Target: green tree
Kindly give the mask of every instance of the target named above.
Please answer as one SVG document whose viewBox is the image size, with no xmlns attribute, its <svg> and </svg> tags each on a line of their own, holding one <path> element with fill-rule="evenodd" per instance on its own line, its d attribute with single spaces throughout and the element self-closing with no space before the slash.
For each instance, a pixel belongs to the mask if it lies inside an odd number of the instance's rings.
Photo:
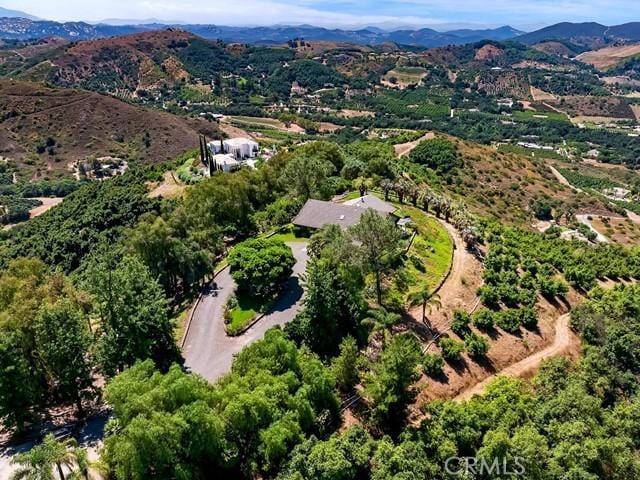
<svg viewBox="0 0 640 480">
<path fill-rule="evenodd" d="M 372 189 L 374 184 L 373 179 L 369 178 L 361 177 L 357 177 L 353 182 L 353 187 L 358 190 L 361 196 L 364 196 L 368 190 Z"/>
<path fill-rule="evenodd" d="M 15 427 L 20 434 L 24 430 L 26 422 L 34 417 L 33 407 L 39 405 L 45 393 L 40 375 L 31 368 L 28 357 L 28 353 L 24 348 L 24 342 L 19 332 L 1 331 L 0 336 L 0 417 L 5 425 L 9 427 Z"/>
<path fill-rule="evenodd" d="M 91 371 L 92 365 L 90 351 L 92 344 L 92 337 L 88 329 L 87 316 L 68 300 L 61 300 L 54 304 L 45 304 L 41 309 L 36 320 L 35 329 L 35 337 L 38 353 L 51 384 L 55 385 L 55 392 L 60 400 L 75 402 L 79 414 L 83 414 L 82 400 L 87 395 L 92 384 Z"/>
<path fill-rule="evenodd" d="M 418 365 L 421 359 L 420 347 L 417 341 L 413 336 L 405 335 L 398 335 L 393 338 L 383 351 L 378 361 L 372 365 L 371 372 L 366 376 L 365 391 L 371 400 L 372 408 L 372 419 L 379 425 L 389 427 L 395 425 L 397 428 L 399 419 L 402 418 L 405 407 L 412 396 L 411 385 L 419 378 Z"/>
<path fill-rule="evenodd" d="M 433 308 L 441 308 L 440 296 L 436 294 L 428 287 L 424 287 L 411 295 L 410 300 L 411 306 L 420 306 L 422 309 L 422 319 L 426 326 L 431 329 L 432 325 L 427 315 L 427 311 L 431 312 Z"/>
<path fill-rule="evenodd" d="M 358 367 L 359 353 L 356 341 L 353 337 L 347 336 L 342 341 L 340 345 L 340 354 L 332 361 L 332 370 L 336 379 L 337 384 L 340 389 L 344 391 L 350 391 L 358 382 L 359 378 Z"/>
<path fill-rule="evenodd" d="M 472 332 L 465 334 L 465 349 L 471 356 L 476 357 L 484 357 L 487 353 L 489 349 L 489 345 L 487 340 L 482 336 L 476 334 Z"/>
<path fill-rule="evenodd" d="M 442 355 L 446 360 L 453 361 L 459 360 L 461 355 L 464 351 L 465 347 L 464 344 L 453 339 L 446 337 L 440 340 L 439 344 L 442 351 Z"/>
<path fill-rule="evenodd" d="M 201 248 L 199 244 L 190 238 L 181 238 L 180 232 L 172 227 L 170 223 L 159 216 L 149 214 L 143 216 L 138 224 L 127 232 L 125 243 L 128 250 L 135 254 L 143 260 L 153 275 L 163 286 L 167 295 L 175 295 L 180 285 L 187 289 L 200 282 L 211 269 L 214 253 Z"/>
<path fill-rule="evenodd" d="M 327 181 L 330 176 L 335 172 L 335 167 L 331 162 L 323 158 L 314 156 L 308 157 L 297 155 L 288 162 L 282 175 L 281 182 L 288 189 L 304 199 L 313 198 L 327 199 L 333 193 L 330 186 Z"/>
<path fill-rule="evenodd" d="M 383 346 L 386 342 L 387 338 L 390 334 L 391 329 L 396 325 L 401 322 L 402 316 L 398 313 L 389 311 L 381 307 L 376 309 L 371 309 L 367 312 L 367 316 L 362 320 L 362 324 L 368 327 L 370 332 L 370 337 L 382 332 L 382 340 Z"/>
<path fill-rule="evenodd" d="M 237 284 L 240 291 L 263 301 L 274 297 L 280 290 L 285 280 L 289 278 L 293 270 L 295 259 L 290 248 L 282 240 L 272 239 L 262 239 L 258 238 L 245 241 L 235 246 L 229 255 L 228 260 L 231 276 Z"/>
<path fill-rule="evenodd" d="M 114 375 L 139 360 L 150 358 L 162 369 L 180 358 L 173 337 L 173 325 L 168 315 L 167 304 L 161 287 L 152 277 L 147 267 L 137 257 L 126 256 L 117 262 L 112 258 L 106 258 L 92 268 L 85 283 L 87 289 L 93 296 L 100 325 L 98 341 L 98 361 L 107 375 Z"/>
<path fill-rule="evenodd" d="M 418 145 L 410 154 L 409 157 L 412 161 L 426 166 L 441 173 L 445 173 L 450 171 L 461 164 L 455 145 L 445 139 L 438 138 L 421 141 Z"/>
<path fill-rule="evenodd" d="M 374 274 L 378 305 L 382 305 L 382 284 L 383 276 L 398 260 L 402 252 L 401 243 L 401 233 L 392 220 L 384 217 L 373 210 L 369 209 L 362 214 L 359 223 L 352 227 L 354 238 L 360 242 L 362 254 L 366 268 Z"/>
</svg>

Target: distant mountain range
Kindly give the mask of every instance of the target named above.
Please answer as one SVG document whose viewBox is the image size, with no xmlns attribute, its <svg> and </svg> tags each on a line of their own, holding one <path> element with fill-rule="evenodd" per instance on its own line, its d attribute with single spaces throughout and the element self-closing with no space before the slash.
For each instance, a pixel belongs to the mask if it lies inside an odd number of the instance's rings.
<svg viewBox="0 0 640 480">
<path fill-rule="evenodd" d="M 618 42 L 631 42 L 640 41 L 640 22 L 633 22 L 615 26 L 607 26 L 592 22 L 586 23 L 575 23 L 563 22 L 532 32 L 523 35 L 517 38 L 518 41 L 527 44 L 535 44 L 552 40 L 567 42 L 575 45 L 592 49 L 598 48 Z"/>
<path fill-rule="evenodd" d="M 38 20 L 38 18 L 21 11 L 13 10 L 0 7 L 0 17 L 15 18 L 24 18 L 32 20 Z"/>
<path fill-rule="evenodd" d="M 614 26 L 607 26 L 596 23 L 560 23 L 529 33 L 525 33 L 509 26 L 492 29 L 459 29 L 442 32 L 429 28 L 415 29 L 407 28 L 390 31 L 375 27 L 368 27 L 360 29 L 331 29 L 309 25 L 290 26 L 282 25 L 259 27 L 236 27 L 199 24 L 188 24 L 170 25 L 163 23 L 127 24 L 122 21 L 111 23 L 91 24 L 84 22 L 69 22 L 63 23 L 25 18 L 25 13 L 0 9 L 0 29 L 0 39 L 39 39 L 54 36 L 72 40 L 96 39 L 175 27 L 208 39 L 216 39 L 228 42 L 255 44 L 281 44 L 296 38 L 317 41 L 342 42 L 366 45 L 377 45 L 387 43 L 425 47 L 466 44 L 486 40 L 504 41 L 513 39 L 526 44 L 536 44 L 547 41 L 559 41 L 579 47 L 583 50 L 597 48 L 615 43 L 640 41 L 640 21 Z"/>
<path fill-rule="evenodd" d="M 492 29 L 478 30 L 464 29 L 441 32 L 427 28 L 415 30 L 408 29 L 392 31 L 387 31 L 377 28 L 367 28 L 356 30 L 328 29 L 309 25 L 257 27 L 234 27 L 210 25 L 185 25 L 176 27 L 207 39 L 217 39 L 228 42 L 259 44 L 280 44 L 296 38 L 303 38 L 307 40 L 356 43 L 357 44 L 374 45 L 392 42 L 399 44 L 427 47 L 464 44 L 485 40 L 506 40 L 524 33 L 508 26 Z M 71 40 L 82 40 L 102 38 L 166 28 L 173 25 L 154 23 L 139 25 L 122 25 L 100 24 L 94 25 L 83 22 L 73 22 L 61 23 L 50 21 L 38 21 L 16 17 L 11 18 L 0 18 L 0 38 L 25 40 L 30 39 L 38 39 L 55 36 Z"/>
</svg>

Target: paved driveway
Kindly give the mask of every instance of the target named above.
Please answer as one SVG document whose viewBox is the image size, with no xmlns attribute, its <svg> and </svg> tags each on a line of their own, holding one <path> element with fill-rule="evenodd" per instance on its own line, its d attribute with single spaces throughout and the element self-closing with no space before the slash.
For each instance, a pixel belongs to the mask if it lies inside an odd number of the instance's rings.
<svg viewBox="0 0 640 480">
<path fill-rule="evenodd" d="M 305 243 L 288 243 L 296 259 L 293 275 L 287 283 L 283 294 L 271 311 L 245 333 L 236 337 L 227 336 L 224 327 L 223 313 L 225 305 L 235 286 L 227 268 L 221 273 L 215 279 L 218 288 L 216 292 L 208 291 L 199 304 L 192 321 L 183 349 L 186 367 L 210 381 L 215 381 L 230 370 L 234 356 L 246 346 L 263 337 L 266 331 L 276 325 L 283 325 L 292 320 L 300 308 L 303 292 L 299 276 L 305 271 L 308 258 Z"/>
</svg>

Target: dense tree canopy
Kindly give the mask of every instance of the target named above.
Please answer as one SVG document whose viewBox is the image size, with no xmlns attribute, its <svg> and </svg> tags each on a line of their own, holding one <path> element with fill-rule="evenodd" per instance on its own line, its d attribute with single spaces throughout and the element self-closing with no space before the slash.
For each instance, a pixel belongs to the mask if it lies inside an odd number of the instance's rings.
<svg viewBox="0 0 640 480">
<path fill-rule="evenodd" d="M 240 291 L 246 293 L 255 298 L 263 300 L 273 298 L 280 290 L 284 281 L 291 275 L 295 261 L 290 247 L 280 240 L 257 238 L 248 240 L 236 245 L 230 253 L 228 259 L 231 276 L 237 284 Z"/>
<path fill-rule="evenodd" d="M 278 330 L 270 330 L 264 338 L 242 351 L 235 361 L 231 373 L 213 386 L 196 376 L 184 373 L 175 365 L 164 375 L 155 371 L 151 362 L 138 364 L 114 379 L 107 389 L 106 398 L 114 409 L 113 434 L 107 438 L 105 457 L 115 477 L 121 479 L 208 478 L 213 470 L 222 477 L 246 478 L 275 471 L 293 447 L 310 434 L 323 435 L 336 418 L 338 404 L 333 392 L 335 381 L 329 370 L 314 356 L 299 350 Z"/>
</svg>

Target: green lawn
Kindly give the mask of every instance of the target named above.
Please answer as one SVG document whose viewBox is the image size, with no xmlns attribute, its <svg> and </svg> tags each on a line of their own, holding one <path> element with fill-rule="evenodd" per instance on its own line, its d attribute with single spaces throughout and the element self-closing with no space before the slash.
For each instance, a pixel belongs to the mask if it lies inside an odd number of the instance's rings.
<svg viewBox="0 0 640 480">
<path fill-rule="evenodd" d="M 569 118 L 565 114 L 557 112 L 551 111 L 539 111 L 526 110 L 522 111 L 518 111 L 514 112 L 514 118 L 527 121 L 530 120 L 553 120 L 557 121 L 570 122 Z"/>
<path fill-rule="evenodd" d="M 260 311 L 264 311 L 264 306 L 253 298 L 245 295 L 240 295 L 236 297 L 237 299 L 238 305 L 229 311 L 230 317 L 230 321 L 227 325 L 227 332 L 231 335 L 237 334 L 240 330 L 246 326 L 258 315 Z"/>
<path fill-rule="evenodd" d="M 408 252 L 403 266 L 399 268 L 386 294 L 387 298 L 394 295 L 400 295 L 404 303 L 408 306 L 409 299 L 413 294 L 425 288 L 433 290 L 438 286 L 449 270 L 452 258 L 454 245 L 451 237 L 443 225 L 437 219 L 418 208 L 405 204 L 390 202 L 398 208 L 396 215 L 400 217 L 408 216 L 412 219 L 417 229 L 418 234 Z M 352 192 L 346 195 L 345 200 L 359 197 L 359 192 Z M 380 194 L 373 192 L 368 193 L 384 198 Z"/>
<path fill-rule="evenodd" d="M 341 201 L 346 201 L 353 200 L 357 198 L 360 198 L 361 195 L 360 195 L 359 191 L 354 191 L 347 194 L 343 197 Z"/>
<path fill-rule="evenodd" d="M 286 243 L 289 242 L 300 243 L 308 241 L 309 237 L 303 234 L 294 228 L 289 228 L 275 234 L 268 238 L 270 238 L 282 241 Z"/>
<path fill-rule="evenodd" d="M 557 160 L 564 160 L 566 159 L 554 151 L 549 150 L 535 149 L 530 149 L 518 145 L 504 144 L 498 147 L 498 151 L 502 153 L 513 153 L 529 157 L 533 156 L 530 154 L 534 153 L 535 157 L 542 158 L 552 159 Z"/>
<path fill-rule="evenodd" d="M 412 294 L 424 288 L 435 289 L 447 273 L 451 264 L 453 249 L 453 241 L 444 227 L 438 220 L 415 207 L 406 205 L 399 205 L 401 215 L 411 217 L 418 230 L 418 234 L 408 252 L 404 267 L 402 282 L 398 286 L 406 301 Z"/>
</svg>

